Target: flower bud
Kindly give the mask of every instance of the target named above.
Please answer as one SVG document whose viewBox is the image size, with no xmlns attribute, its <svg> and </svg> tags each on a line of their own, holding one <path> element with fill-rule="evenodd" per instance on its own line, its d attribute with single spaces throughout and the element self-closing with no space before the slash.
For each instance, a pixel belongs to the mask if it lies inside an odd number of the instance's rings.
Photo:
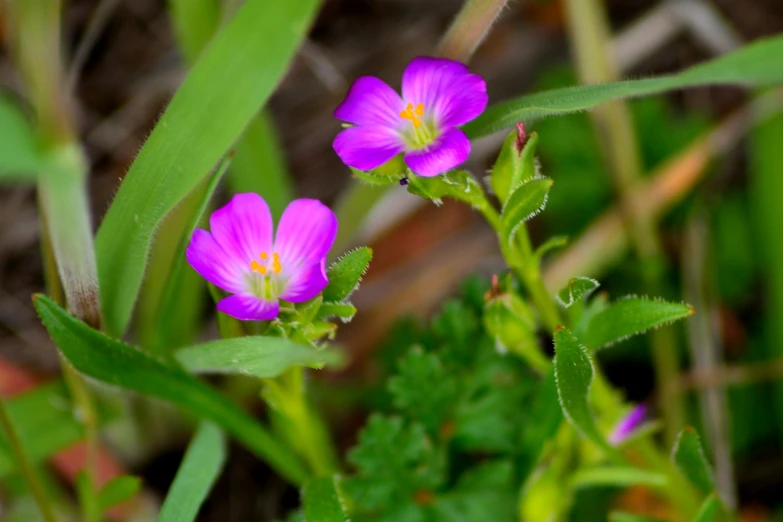
<svg viewBox="0 0 783 522">
<path fill-rule="evenodd" d="M 535 369 L 541 371 L 546 371 L 550 363 L 542 354 L 537 341 L 535 316 L 527 304 L 520 298 L 512 293 L 490 294 L 485 306 L 483 319 L 486 331 L 495 339 L 497 349 L 501 352 L 511 351 L 521 356 Z"/>
<path fill-rule="evenodd" d="M 609 442 L 613 445 L 618 445 L 627 440 L 632 433 L 646 420 L 647 408 L 643 403 L 634 408 L 625 416 L 617 424 L 609 437 Z"/>
<path fill-rule="evenodd" d="M 531 133 L 528 137 L 522 124 L 518 123 L 516 130 L 509 134 L 505 141 L 490 175 L 490 184 L 494 192 L 501 202 L 504 203 L 514 188 L 524 181 L 536 175 L 535 153 L 538 137 L 536 133 Z"/>
</svg>

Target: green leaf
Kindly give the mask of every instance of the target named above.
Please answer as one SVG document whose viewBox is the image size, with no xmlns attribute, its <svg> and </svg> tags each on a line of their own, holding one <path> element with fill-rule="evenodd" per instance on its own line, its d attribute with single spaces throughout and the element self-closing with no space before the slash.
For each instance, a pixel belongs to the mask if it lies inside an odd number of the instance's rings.
<svg viewBox="0 0 783 522">
<path fill-rule="evenodd" d="M 122 475 L 112 479 L 103 486 L 98 493 L 98 505 L 101 513 L 114 506 L 122 503 L 136 495 L 141 490 L 142 484 L 140 477 L 126 475 Z"/>
<path fill-rule="evenodd" d="M 694 309 L 690 305 L 679 303 L 672 303 L 659 300 L 651 300 L 646 298 L 628 297 L 615 302 L 595 315 L 590 322 L 587 328 L 585 338 L 586 345 L 591 349 L 598 349 L 626 339 L 634 335 L 646 332 L 649 328 L 656 328 L 687 317 L 694 313 Z"/>
<path fill-rule="evenodd" d="M 356 307 L 347 303 L 336 303 L 328 302 L 322 304 L 317 313 L 317 318 L 324 319 L 335 317 L 339 317 L 344 322 L 348 322 L 353 318 L 357 311 Z"/>
<path fill-rule="evenodd" d="M 454 489 L 437 495 L 433 508 L 438 517 L 433 520 L 456 522 L 467 522 L 504 521 L 517 520 L 516 509 L 518 493 L 510 461 L 488 461 L 470 468 L 461 475 Z"/>
<path fill-rule="evenodd" d="M 612 450 L 596 426 L 588 405 L 588 395 L 594 372 L 592 363 L 585 348 L 569 330 L 561 328 L 554 333 L 555 355 L 555 374 L 560 402 L 564 415 L 569 421 L 580 433 L 600 447 L 611 452 Z"/>
<path fill-rule="evenodd" d="M 343 482 L 343 487 L 347 494 L 356 504 L 358 512 L 382 511 L 390 517 L 393 512 L 409 513 L 417 508 L 413 499 L 417 491 L 434 491 L 446 481 L 444 458 L 434 448 L 423 427 L 417 423 L 405 425 L 400 417 L 388 417 L 375 413 L 369 419 L 366 425 L 360 433 L 358 445 L 348 453 L 348 462 L 357 467 L 357 474 Z M 399 517 L 399 521 L 411 519 Z"/>
<path fill-rule="evenodd" d="M 35 137 L 31 124 L 19 108 L 15 100 L 8 95 L 0 93 L 0 143 L 0 182 L 34 180 L 41 168 L 41 162 L 37 149 Z"/>
<path fill-rule="evenodd" d="M 584 468 L 577 471 L 571 476 L 571 483 L 572 487 L 580 488 L 591 487 L 604 487 L 608 486 L 621 488 L 636 485 L 641 485 L 655 487 L 665 487 L 667 484 L 667 479 L 665 475 L 658 473 L 632 467 L 596 467 L 592 468 Z"/>
<path fill-rule="evenodd" d="M 612 512 L 609 516 L 609 521 L 612 522 L 662 522 L 661 520 L 649 517 L 623 512 Z"/>
<path fill-rule="evenodd" d="M 537 263 L 540 263 L 542 258 L 546 254 L 550 251 L 555 249 L 564 247 L 568 242 L 568 236 L 553 236 L 548 239 L 543 243 L 535 250 L 534 255 Z"/>
<path fill-rule="evenodd" d="M 215 426 L 206 422 L 202 422 L 188 448 L 160 511 L 158 522 L 191 522 L 195 520 L 201 506 L 218 477 L 226 459 L 225 441 L 220 430 Z"/>
<path fill-rule="evenodd" d="M 211 39 L 217 29 L 220 18 L 220 5 L 218 0 L 168 0 L 167 2 L 175 36 L 178 44 L 187 62 L 193 63 L 201 51 Z"/>
<path fill-rule="evenodd" d="M 715 495 L 711 495 L 706 498 L 694 520 L 694 522 L 716 522 L 721 519 L 719 518 L 722 511 L 722 507 L 719 499 Z"/>
<path fill-rule="evenodd" d="M 312 19 L 318 2 L 314 0 L 296 0 L 281 2 L 251 0 L 244 3 L 236 14 L 213 39 L 176 93 L 127 174 L 98 232 L 96 248 L 107 332 L 119 335 L 125 330 L 135 302 L 154 235 L 164 216 L 184 198 L 227 152 L 269 97 L 290 62 Z"/>
<path fill-rule="evenodd" d="M 383 186 L 391 185 L 399 181 L 397 178 L 378 174 L 373 171 L 362 171 L 357 169 L 351 168 L 353 176 L 360 181 L 369 185 L 382 187 Z"/>
<path fill-rule="evenodd" d="M 549 190 L 553 184 L 553 180 L 543 177 L 531 179 L 522 183 L 514 189 L 503 207 L 501 218 L 503 228 L 504 240 L 509 244 L 518 228 L 542 210 L 546 204 Z"/>
<path fill-rule="evenodd" d="M 61 380 L 52 383 L 41 385 L 28 392 L 7 400 L 8 412 L 28 456 L 33 463 L 40 462 L 83 438 L 84 434 L 83 424 L 72 413 L 71 403 L 68 391 Z M 0 430 L 0 478 L 7 476 L 16 469 L 16 460 L 9 447 L 6 439 Z M 104 422 L 107 416 L 104 411 L 100 418 Z"/>
<path fill-rule="evenodd" d="M 322 350 L 296 343 L 290 340 L 277 337 L 255 336 L 242 337 L 218 340 L 194 346 L 183 348 L 175 352 L 175 357 L 188 372 L 196 373 L 244 374 L 262 378 L 268 378 L 277 376 L 290 367 L 298 365 L 305 365 L 313 367 L 321 367 L 327 363 L 334 362 L 339 359 L 335 352 Z"/>
<path fill-rule="evenodd" d="M 432 436 L 436 436 L 447 418 L 452 414 L 452 404 L 457 400 L 460 389 L 456 376 L 447 371 L 437 354 L 426 353 L 418 346 L 413 346 L 399 362 L 396 375 L 389 379 L 387 387 L 391 395 L 395 408 L 405 413 L 407 418 L 420 422 Z"/>
<path fill-rule="evenodd" d="M 273 217 L 278 218 L 294 196 L 294 190 L 274 123 L 266 111 L 262 111 L 249 125 L 236 147 L 236 152 L 227 177 L 227 183 L 232 193 L 254 192 L 260 194 L 268 204 Z"/>
<path fill-rule="evenodd" d="M 327 276 L 329 283 L 322 293 L 324 301 L 329 302 L 341 302 L 349 297 L 352 292 L 357 288 L 360 281 L 367 269 L 372 258 L 373 250 L 368 247 L 360 247 L 346 254 L 337 260 L 327 271 Z"/>
<path fill-rule="evenodd" d="M 444 174 L 431 177 L 426 177 L 415 175 L 409 176 L 408 192 L 430 200 L 437 204 L 441 203 L 443 198 L 449 198 L 464 202 L 474 207 L 478 207 L 486 203 L 486 199 L 482 187 L 469 172 L 462 170 L 453 170 Z"/>
<path fill-rule="evenodd" d="M 305 518 L 306 522 L 348 522 L 349 520 L 345 507 L 345 503 L 341 496 L 338 485 L 339 476 L 333 476 L 319 477 L 311 480 L 305 485 L 303 493 L 303 499 Z"/>
<path fill-rule="evenodd" d="M 715 488 L 710 467 L 703 450 L 700 439 L 696 431 L 691 427 L 686 427 L 680 433 L 675 443 L 672 455 L 673 461 L 686 477 L 705 494 L 713 492 Z"/>
<path fill-rule="evenodd" d="M 593 279 L 586 277 L 577 277 L 570 280 L 567 286 L 558 293 L 557 300 L 563 307 L 568 308 L 577 303 L 581 303 L 582 299 L 586 298 L 600 286 L 599 282 Z"/>
<path fill-rule="evenodd" d="M 530 410 L 530 418 L 535 420 L 526 424 L 519 445 L 520 449 L 519 464 L 521 482 L 525 482 L 533 471 L 548 441 L 553 439 L 563 420 L 563 416 L 559 401 L 559 394 L 553 367 L 537 387 Z"/>
<path fill-rule="evenodd" d="M 508 128 L 521 121 L 528 123 L 544 117 L 588 110 L 602 103 L 624 98 L 645 96 L 682 88 L 713 84 L 758 85 L 771 85 L 783 82 L 783 70 L 778 65 L 778 60 L 783 52 L 783 35 L 755 41 L 734 52 L 695 66 L 677 74 L 655 78 L 617 82 L 608 84 L 571 87 L 535 93 L 490 106 L 479 118 L 465 125 L 463 129 L 469 137 L 475 138 Z"/>
<path fill-rule="evenodd" d="M 113 385 L 172 402 L 196 417 L 209 419 L 229 432 L 259 457 L 265 460 L 283 476 L 294 483 L 301 483 L 307 474 L 298 457 L 268 433 L 260 424 L 222 396 L 183 370 L 168 365 L 142 351 L 110 338 L 71 316 L 48 297 L 38 294 L 33 298 L 37 311 L 52 338 L 63 354 L 77 370 L 88 376 Z"/>
</svg>

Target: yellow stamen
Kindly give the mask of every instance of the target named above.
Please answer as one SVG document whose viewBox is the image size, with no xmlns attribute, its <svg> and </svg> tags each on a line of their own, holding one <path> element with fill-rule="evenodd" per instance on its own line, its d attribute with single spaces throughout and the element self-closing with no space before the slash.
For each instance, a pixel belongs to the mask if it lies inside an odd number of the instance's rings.
<svg viewBox="0 0 783 522">
<path fill-rule="evenodd" d="M 280 254 L 274 253 L 273 256 L 273 271 L 275 274 L 279 274 L 282 270 L 282 266 L 280 262 L 279 255 Z"/>
<path fill-rule="evenodd" d="M 411 121 L 415 127 L 421 126 L 421 121 L 418 117 L 423 117 L 424 113 L 424 105 L 420 103 L 416 105 L 415 110 L 412 103 L 408 103 L 406 109 L 400 112 L 400 117 L 403 119 L 407 119 Z"/>
<path fill-rule="evenodd" d="M 258 263 L 257 261 L 253 260 L 251 263 L 251 270 L 258 272 L 261 274 L 266 274 L 267 270 L 268 269 L 264 266 Z"/>
<path fill-rule="evenodd" d="M 268 259 L 268 254 L 266 252 L 262 252 L 260 253 L 260 257 L 263 261 L 264 260 Z"/>
</svg>

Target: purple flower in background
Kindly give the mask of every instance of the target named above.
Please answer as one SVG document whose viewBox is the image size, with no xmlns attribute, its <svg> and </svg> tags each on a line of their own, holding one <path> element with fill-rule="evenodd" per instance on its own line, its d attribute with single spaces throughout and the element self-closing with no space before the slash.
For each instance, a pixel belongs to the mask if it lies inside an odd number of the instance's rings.
<svg viewBox="0 0 783 522">
<path fill-rule="evenodd" d="M 200 229 L 195 229 L 186 253 L 187 260 L 194 269 L 209 282 L 231 294 L 217 303 L 218 310 L 241 320 L 267 320 L 275 318 L 279 311 L 278 299 L 296 303 L 307 301 L 320 293 L 328 283 L 325 267 L 327 254 L 335 239 L 338 226 L 337 218 L 330 209 L 317 200 L 299 199 L 290 203 L 283 213 L 273 239 L 273 222 L 268 205 L 261 196 L 253 193 L 242 193 L 234 196 L 229 203 L 214 212 L 210 218 L 211 233 Z"/>
<path fill-rule="evenodd" d="M 421 57 L 414 59 L 405 69 L 402 80 L 402 97 L 379 78 L 367 76 L 358 78 L 351 87 L 345 99 L 334 112 L 335 117 L 354 125 L 339 133 L 333 143 L 334 150 L 348 166 L 361 170 L 371 170 L 385 163 L 400 153 L 404 153 L 405 162 L 412 171 L 421 176 L 434 176 L 457 166 L 466 160 L 470 152 L 470 141 L 457 127 L 474 119 L 484 111 L 488 101 L 485 82 L 480 76 L 470 73 L 465 65 L 448 59 Z"/>
<path fill-rule="evenodd" d="M 609 437 L 609 442 L 613 445 L 618 445 L 627 439 L 631 434 L 635 430 L 646 420 L 647 408 L 645 404 L 639 404 L 624 417 L 617 424 Z"/>
</svg>

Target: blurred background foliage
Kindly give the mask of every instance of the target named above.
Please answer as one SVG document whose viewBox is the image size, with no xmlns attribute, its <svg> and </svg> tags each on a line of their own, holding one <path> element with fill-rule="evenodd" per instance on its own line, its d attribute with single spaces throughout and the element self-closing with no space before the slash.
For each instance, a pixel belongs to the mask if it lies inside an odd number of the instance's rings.
<svg viewBox="0 0 783 522">
<path fill-rule="evenodd" d="M 670 160 L 698 146 L 698 140 L 738 111 L 751 111 L 752 94 L 733 88 L 699 88 L 629 103 L 646 177 L 665 174 L 694 178 L 658 222 L 665 265 L 658 295 L 676 301 L 699 299 L 713 344 L 723 356 L 718 367 L 701 368 L 693 349 L 701 339 L 685 325 L 675 330 L 682 374 L 676 385 L 687 401 L 689 419 L 704 434 L 708 448 L 716 439 L 696 399 L 707 385 L 728 390 L 728 443 L 743 521 L 783 519 L 783 278 L 783 116 L 772 114 L 734 128 L 702 164 L 679 173 Z M 455 350 L 488 342 L 471 339 L 487 278 L 504 267 L 490 230 L 471 210 L 448 201 L 440 208 L 424 204 L 401 189 L 388 192 L 348 242 L 371 244 L 376 255 L 354 303 L 361 312 L 338 336 L 351 361 L 343 370 L 316 374 L 312 396 L 326 413 L 341 451 L 353 446 L 370 410 L 393 411 L 420 406 L 420 432 L 395 434 L 406 442 L 385 441 L 414 465 L 431 458 L 431 475 L 420 477 L 428 488 L 446 487 L 435 448 L 422 449 L 421 439 L 437 436 L 431 414 L 438 411 L 440 393 L 448 400 L 448 375 L 417 374 L 432 356 L 407 349 L 417 343 L 445 359 Z M 325 0 L 308 37 L 264 112 L 252 123 L 216 201 L 224 201 L 232 192 L 255 190 L 270 198 L 276 214 L 292 195 L 319 198 L 339 208 L 351 175 L 330 149 L 340 124 L 330 115 L 354 77 L 370 73 L 393 84 L 411 57 L 430 54 L 462 3 L 457 0 Z M 76 87 L 78 133 L 91 165 L 89 188 L 96 223 L 104 214 L 121 178 L 187 69 L 220 22 L 215 13 L 193 13 L 187 1 L 139 0 L 72 0 L 64 5 L 64 54 L 83 59 Z M 778 0 L 606 0 L 614 46 L 624 77 L 640 77 L 677 71 L 757 38 L 783 32 L 783 4 Z M 58 358 L 30 303 L 29 295 L 44 290 L 36 202 L 32 187 L 0 187 L 0 393 L 9 397 L 39 387 L 58 376 Z M 575 84 L 563 6 L 556 0 L 510 1 L 470 65 L 486 79 L 493 102 L 527 92 Z M 530 225 L 536 242 L 557 234 L 579 239 L 617 200 L 588 113 L 536 121 L 540 167 L 555 182 L 546 211 Z M 172 272 L 178 238 L 198 200 L 194 198 L 169 216 L 159 235 L 130 336 L 146 346 L 183 345 L 196 338 L 216 337 L 217 326 L 202 282 L 187 270 L 178 275 L 176 295 L 180 296 L 177 320 L 161 326 L 156 302 Z M 150 499 L 167 491 L 184 451 L 187 430 L 173 429 L 171 408 L 132 400 L 133 419 L 112 426 L 115 447 L 100 462 L 111 471 L 128 469 L 141 476 Z M 273 520 L 297 505 L 297 493 L 238 445 L 231 445 L 228 464 L 198 520 Z M 507 464 L 521 456 L 509 454 L 507 437 L 517 428 L 502 421 L 529 390 L 517 386 L 514 397 L 497 394 L 458 406 L 477 423 L 497 425 L 495 440 L 471 440 L 470 430 L 456 434 L 466 450 L 497 454 L 480 479 L 496 488 L 480 500 L 492 505 L 494 520 L 508 516 Z M 649 343 L 639 336 L 601 353 L 599 358 L 610 380 L 624 390 L 627 400 L 657 402 Z M 625 250 L 587 275 L 601 278 L 603 289 L 615 297 L 639 291 L 643 267 Z M 578 512 L 584 515 L 610 501 L 635 508 L 656 502 L 642 488 L 626 492 L 619 500 L 610 494 L 577 497 Z M 468 168 L 477 174 L 489 169 L 503 138 L 492 136 L 476 141 Z M 490 347 L 459 377 L 476 387 L 501 364 Z M 78 456 L 59 456 L 45 476 L 49 490 L 63 494 L 57 477 L 68 479 Z M 0 53 L 0 85 L 13 96 L 21 89 L 6 47 Z M 407 397 L 405 379 L 427 378 L 440 383 L 428 398 Z M 255 409 L 260 404 L 240 378 L 223 383 L 228 394 Z M 474 509 L 460 504 L 460 483 L 477 479 L 453 473 L 445 510 Z M 393 418 L 372 416 L 368 432 L 396 433 Z M 362 452 L 354 449 L 349 460 L 361 473 L 346 487 L 362 495 Z M 4 482 L 4 499 L 15 498 L 25 485 L 14 475 Z M 35 520 L 26 500 L 2 520 Z M 567 254 L 548 254 L 545 265 L 552 275 Z M 373 501 L 417 510 L 393 497 Z M 458 469 L 466 455 L 452 455 Z M 475 272 L 484 278 L 463 280 Z"/>
</svg>

